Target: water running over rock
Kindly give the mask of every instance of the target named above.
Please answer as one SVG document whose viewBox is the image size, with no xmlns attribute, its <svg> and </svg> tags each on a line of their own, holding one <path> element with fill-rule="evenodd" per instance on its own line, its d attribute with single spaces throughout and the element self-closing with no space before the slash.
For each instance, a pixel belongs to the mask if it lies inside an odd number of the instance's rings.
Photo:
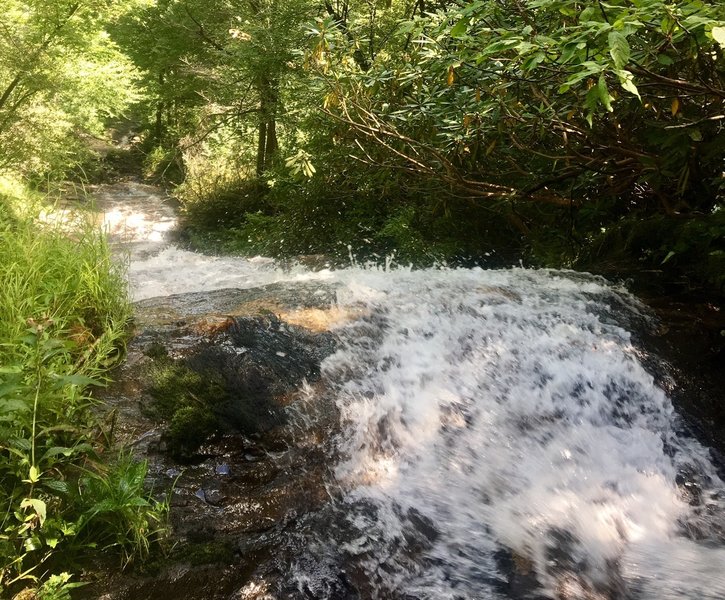
<svg viewBox="0 0 725 600">
<path fill-rule="evenodd" d="M 319 319 L 335 334 L 335 350 L 326 350 L 318 383 L 300 382 L 298 394 L 286 402 L 275 451 L 259 438 L 259 449 L 269 458 L 280 451 L 278 469 L 288 469 L 285 481 L 308 490 L 274 511 L 247 505 L 247 518 L 265 532 L 266 546 L 243 528 L 231 532 L 245 566 L 221 595 L 207 591 L 207 598 L 462 599 L 543 597 L 569 599 L 722 599 L 725 595 L 725 488 L 712 453 L 689 435 L 665 390 L 677 385 L 659 359 L 643 348 L 632 333 L 652 327 L 644 307 L 626 292 L 590 275 L 544 270 L 352 269 L 311 271 L 301 266 L 283 269 L 271 260 L 208 257 L 177 249 L 159 234 L 173 226 L 171 220 L 135 230 L 129 276 L 145 335 L 209 318 L 240 315 L 263 300 L 274 314 L 329 314 Z M 142 188 L 131 186 L 132 205 L 157 211 L 159 201 Z M 208 518 L 230 519 L 238 503 L 219 501 Z M 255 451 L 226 439 L 227 458 Z M 245 353 L 247 346 L 232 334 L 224 343 Z M 209 497 L 186 498 L 210 510 Z M 178 353 L 184 354 L 184 331 L 176 336 Z M 106 202 L 123 201 L 113 189 L 106 193 Z M 297 478 L 307 461 L 312 477 Z"/>
</svg>

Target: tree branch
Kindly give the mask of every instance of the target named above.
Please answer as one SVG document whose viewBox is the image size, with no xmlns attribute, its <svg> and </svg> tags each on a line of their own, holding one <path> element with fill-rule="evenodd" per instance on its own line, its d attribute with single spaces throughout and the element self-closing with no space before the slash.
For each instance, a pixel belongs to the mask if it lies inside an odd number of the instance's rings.
<svg viewBox="0 0 725 600">
<path fill-rule="evenodd" d="M 34 63 L 50 46 L 53 41 L 60 33 L 78 11 L 81 3 L 75 2 L 69 9 L 65 17 L 48 35 L 48 36 L 37 50 L 33 53 L 28 62 L 26 68 L 19 71 L 0 96 L 0 109 L 1 111 L 14 91 L 21 82 L 24 76 L 31 70 Z"/>
</svg>

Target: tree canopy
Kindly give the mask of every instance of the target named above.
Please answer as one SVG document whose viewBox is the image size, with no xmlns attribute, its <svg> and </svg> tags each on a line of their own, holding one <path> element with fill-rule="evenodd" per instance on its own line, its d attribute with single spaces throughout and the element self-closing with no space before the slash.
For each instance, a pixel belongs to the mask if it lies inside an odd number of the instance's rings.
<svg viewBox="0 0 725 600">
<path fill-rule="evenodd" d="M 56 0 L 52 2 L 7 0 L 0 15 L 0 168 L 16 168 L 28 173 L 41 173 L 76 162 L 81 148 L 77 134 L 82 132 L 99 134 L 103 132 L 108 118 L 118 116 L 137 96 L 134 86 L 135 68 L 129 59 L 121 53 L 106 31 L 104 26 L 136 3 L 128 1 L 84 0 Z"/>
<path fill-rule="evenodd" d="M 449 178 L 451 185 L 475 196 L 559 203 L 582 203 L 605 194 L 637 203 L 655 202 L 667 213 L 683 209 L 710 209 L 723 184 L 720 162 L 725 146 L 722 134 L 725 73 L 723 66 L 723 7 L 718 3 L 693 2 L 673 4 L 658 0 L 601 2 L 535 0 L 528 2 L 471 2 L 400 24 L 396 34 L 402 52 L 382 57 L 361 78 L 336 73 L 330 79 L 329 111 L 374 143 L 388 146 L 408 168 Z M 320 34 L 324 49 L 326 32 Z"/>
<path fill-rule="evenodd" d="M 681 239 L 690 229 L 710 261 L 721 261 L 725 92 L 725 9 L 720 2 L 702 0 L 674 3 L 663 0 L 287 0 L 101 0 L 37 2 L 10 1 L 0 23 L 0 162 L 37 173 L 77 160 L 83 132 L 99 132 L 109 118 L 128 113 L 139 122 L 147 172 L 172 178 L 187 211 L 192 230 L 224 228 L 233 249 L 279 253 L 346 251 L 348 243 L 373 254 L 397 250 L 408 256 L 474 257 L 507 245 L 545 263 L 571 262 L 613 243 L 637 252 L 649 245 L 651 264 L 685 255 L 692 244 Z M 663 229 L 680 232 L 651 248 Z M 658 234 L 641 230 L 642 223 L 654 224 Z"/>
</svg>

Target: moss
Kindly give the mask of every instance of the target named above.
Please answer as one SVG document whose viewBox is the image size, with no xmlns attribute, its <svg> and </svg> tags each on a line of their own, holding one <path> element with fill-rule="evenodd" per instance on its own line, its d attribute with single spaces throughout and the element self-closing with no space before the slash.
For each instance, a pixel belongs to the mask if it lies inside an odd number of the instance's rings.
<svg viewBox="0 0 725 600">
<path fill-rule="evenodd" d="M 169 358 L 167 349 L 162 343 L 158 341 L 154 341 L 148 346 L 144 352 L 145 355 L 155 360 L 163 360 Z"/>
<path fill-rule="evenodd" d="M 234 549 L 228 541 L 214 541 L 209 543 L 191 544 L 184 545 L 180 548 L 178 555 L 188 561 L 191 565 L 195 566 L 211 564 L 231 564 L 234 560 Z"/>
<path fill-rule="evenodd" d="M 154 344 L 147 351 L 156 356 L 149 375 L 149 392 L 155 401 L 148 411 L 152 417 L 168 421 L 169 425 L 164 435 L 170 452 L 179 459 L 189 458 L 203 443 L 219 430 L 221 425 L 217 413 L 219 407 L 225 403 L 228 395 L 218 382 L 193 370 L 181 361 L 175 361 L 169 358 L 161 344 Z"/>
<path fill-rule="evenodd" d="M 208 406 L 185 406 L 177 410 L 172 417 L 169 427 L 166 433 L 169 447 L 173 454 L 183 457 L 196 451 L 218 428 L 219 424 L 218 420 Z"/>
<path fill-rule="evenodd" d="M 199 394 L 204 395 L 204 383 L 200 375 L 182 364 L 171 360 L 165 357 L 156 360 L 151 370 L 149 392 L 155 400 L 152 412 L 157 418 L 171 419 L 179 408 L 194 404 Z"/>
</svg>

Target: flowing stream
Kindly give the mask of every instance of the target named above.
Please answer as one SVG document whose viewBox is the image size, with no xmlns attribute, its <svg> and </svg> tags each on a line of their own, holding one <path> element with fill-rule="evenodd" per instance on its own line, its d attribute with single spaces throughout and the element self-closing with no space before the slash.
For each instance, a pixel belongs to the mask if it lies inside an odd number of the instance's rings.
<svg viewBox="0 0 725 600">
<path fill-rule="evenodd" d="M 130 284 L 134 300 L 231 288 L 248 289 L 274 284 L 318 286 L 333 291 L 339 319 L 331 326 L 338 346 L 322 364 L 323 391 L 306 388 L 308 405 L 318 393 L 334 403 L 339 419 L 331 435 L 324 485 L 329 498 L 322 508 L 306 512 L 288 532 L 278 555 L 283 582 L 252 578 L 234 598 L 336 598 L 471 599 L 540 597 L 581 599 L 725 599 L 725 487 L 710 451 L 691 436 L 667 394 L 676 386 L 663 363 L 639 344 L 637 332 L 652 327 L 652 319 L 634 296 L 600 278 L 580 273 L 540 270 L 361 268 L 311 270 L 302 266 L 281 267 L 270 259 L 209 257 L 180 249 L 167 238 L 175 223 L 175 211 L 153 188 L 131 183 L 104 188 L 97 196 L 113 241 L 128 258 Z"/>
</svg>

